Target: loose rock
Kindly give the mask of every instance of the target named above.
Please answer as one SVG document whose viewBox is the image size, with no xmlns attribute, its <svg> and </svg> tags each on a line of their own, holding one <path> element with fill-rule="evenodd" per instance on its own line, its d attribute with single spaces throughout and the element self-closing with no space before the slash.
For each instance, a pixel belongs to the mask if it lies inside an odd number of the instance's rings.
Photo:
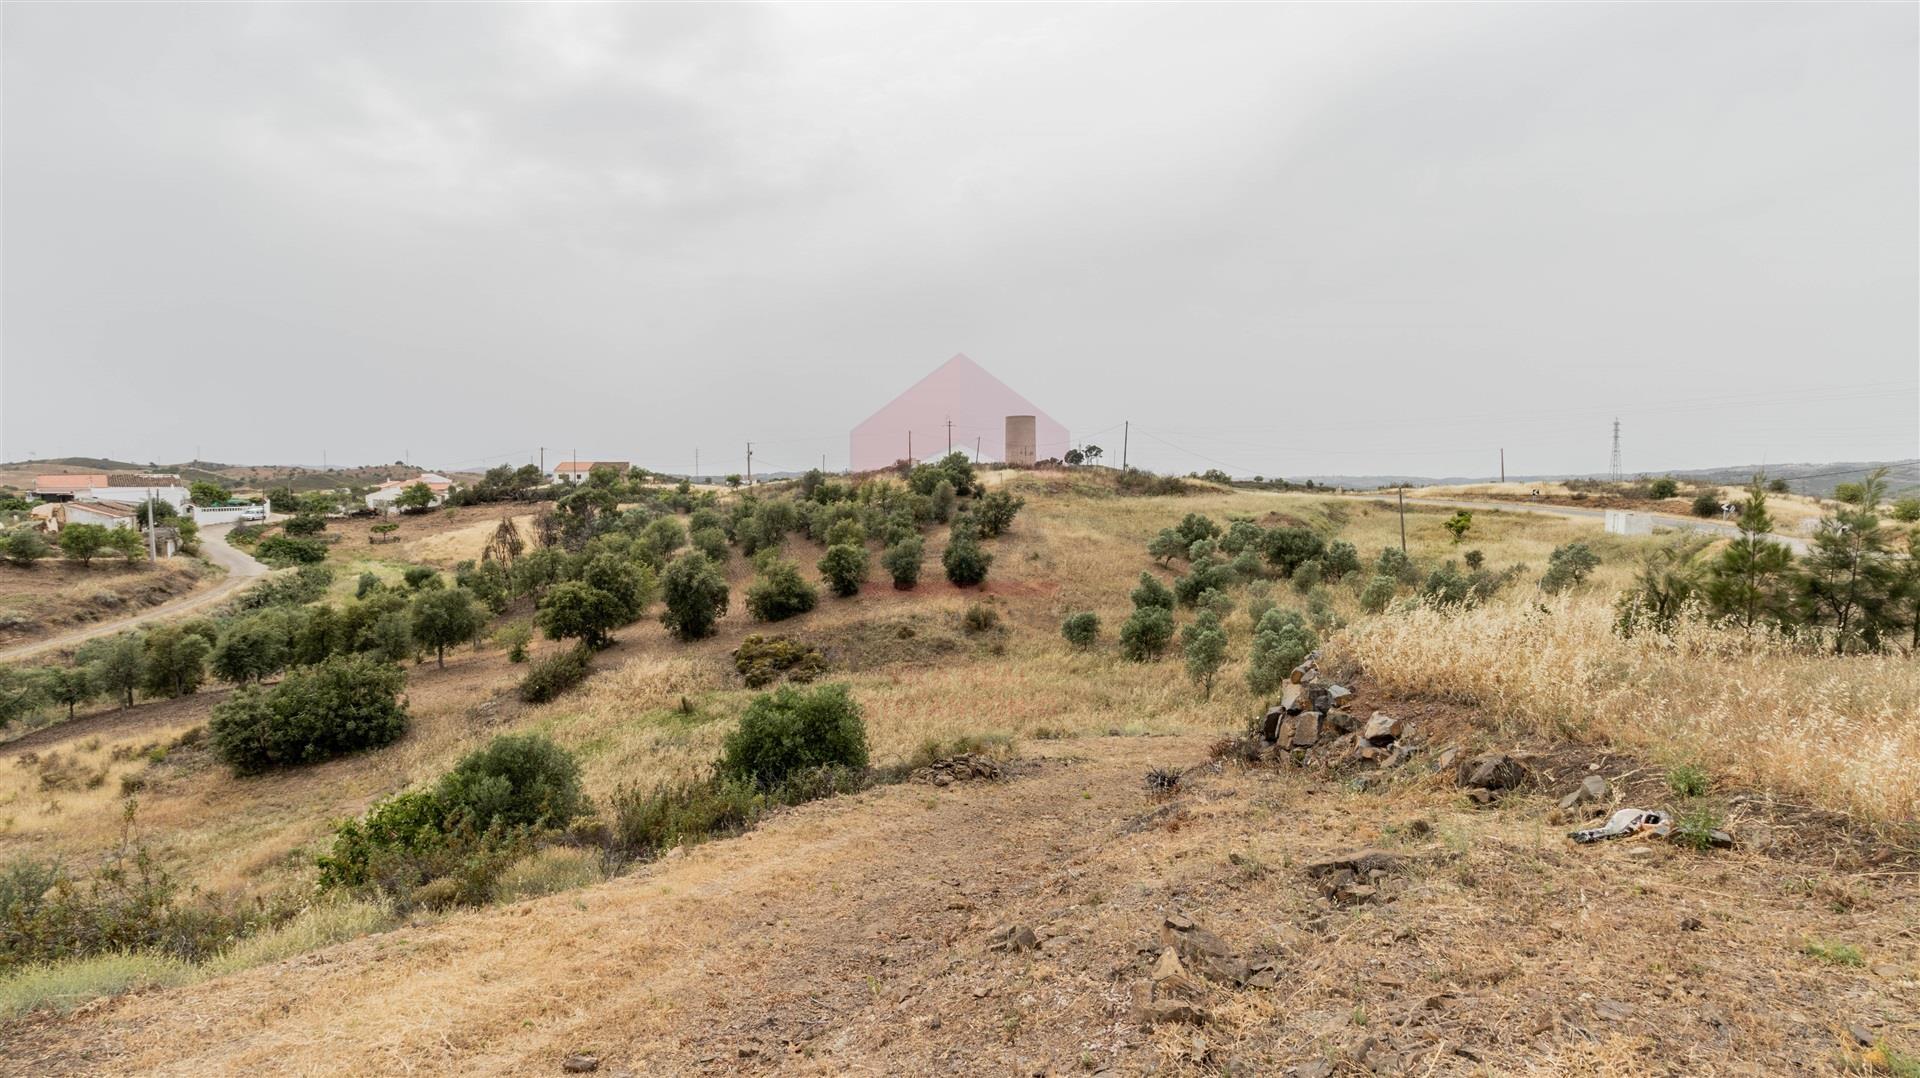
<svg viewBox="0 0 1920 1078">
<path fill-rule="evenodd" d="M 562 1070 L 567 1073 L 588 1073 L 597 1071 L 600 1065 L 600 1059 L 596 1056 L 584 1054 L 576 1054 L 565 1057 L 562 1062 Z"/>
<path fill-rule="evenodd" d="M 1571 810 L 1581 806 L 1602 803 L 1610 799 L 1612 790 L 1606 779 L 1599 775 L 1595 774 L 1586 776 L 1579 787 L 1561 799 L 1558 806 L 1564 810 Z"/>
<path fill-rule="evenodd" d="M 1519 761 L 1504 753 L 1486 753 L 1461 762 L 1457 770 L 1457 781 L 1460 786 L 1492 791 L 1504 791 L 1516 788 L 1525 781 L 1527 770 Z"/>
<path fill-rule="evenodd" d="M 1172 913 L 1164 918 L 1160 940 L 1164 947 L 1172 950 L 1185 965 L 1206 978 L 1244 986 L 1251 972 L 1248 963 L 1236 956 L 1224 940 L 1200 926 L 1184 914 Z"/>
</svg>

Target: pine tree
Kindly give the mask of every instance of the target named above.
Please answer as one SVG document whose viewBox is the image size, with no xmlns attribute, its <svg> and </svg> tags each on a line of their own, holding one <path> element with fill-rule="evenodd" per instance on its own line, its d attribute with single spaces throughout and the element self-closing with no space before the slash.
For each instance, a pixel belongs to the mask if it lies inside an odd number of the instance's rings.
<svg viewBox="0 0 1920 1078">
<path fill-rule="evenodd" d="M 1897 627 L 1897 570 L 1875 509 L 1885 494 L 1885 469 L 1878 469 L 1862 482 L 1859 496 L 1840 505 L 1818 525 L 1800 582 L 1799 599 L 1801 610 L 1808 620 L 1831 628 L 1835 653 L 1878 649 L 1886 630 Z"/>
<path fill-rule="evenodd" d="M 1783 624 L 1790 618 L 1790 590 L 1793 558 L 1789 547 L 1770 538 L 1774 523 L 1766 504 L 1766 493 L 1761 479 L 1756 476 L 1747 489 L 1747 497 L 1737 521 L 1739 534 L 1710 565 L 1706 593 L 1715 614 L 1738 622 L 1750 632 L 1762 620 Z"/>
</svg>

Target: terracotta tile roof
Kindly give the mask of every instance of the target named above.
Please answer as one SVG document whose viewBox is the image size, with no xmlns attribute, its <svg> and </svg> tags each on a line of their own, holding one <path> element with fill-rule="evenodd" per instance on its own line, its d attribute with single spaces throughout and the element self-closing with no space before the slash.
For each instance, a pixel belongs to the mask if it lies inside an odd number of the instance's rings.
<svg viewBox="0 0 1920 1078">
<path fill-rule="evenodd" d="M 69 515 L 78 512 L 84 512 L 111 518 L 131 518 L 138 515 L 140 507 L 127 503 L 108 501 L 71 502 L 66 507 Z"/>
<path fill-rule="evenodd" d="M 83 474 L 42 475 L 36 477 L 36 492 L 66 493 L 110 485 L 109 478 L 106 474 L 89 473 Z"/>
</svg>

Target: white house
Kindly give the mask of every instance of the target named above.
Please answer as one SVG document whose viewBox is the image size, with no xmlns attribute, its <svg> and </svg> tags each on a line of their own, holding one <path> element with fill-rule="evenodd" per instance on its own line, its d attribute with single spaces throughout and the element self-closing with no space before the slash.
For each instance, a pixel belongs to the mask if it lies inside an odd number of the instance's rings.
<svg viewBox="0 0 1920 1078">
<path fill-rule="evenodd" d="M 164 486 L 144 487 L 122 486 L 99 486 L 77 495 L 77 499 L 83 501 L 110 501 L 130 503 L 143 503 L 150 497 L 166 502 L 177 510 L 183 509 L 190 497 L 188 488 L 184 486 Z"/>
<path fill-rule="evenodd" d="M 374 492 L 367 495 L 365 500 L 367 507 L 389 512 L 405 491 L 416 484 L 425 483 L 433 495 L 430 505 L 436 506 L 444 503 L 453 483 L 447 477 L 433 473 L 423 473 L 414 478 L 384 481 Z"/>
<path fill-rule="evenodd" d="M 68 502 L 55 508 L 52 517 L 57 526 L 54 530 L 73 525 L 97 525 L 108 528 L 141 528 L 144 521 L 140 515 L 140 506 L 127 502 Z"/>
<path fill-rule="evenodd" d="M 555 465 L 552 476 L 555 480 L 573 483 L 584 481 L 596 467 L 605 467 L 611 469 L 624 478 L 630 471 L 631 463 L 624 461 L 564 461 Z"/>
</svg>

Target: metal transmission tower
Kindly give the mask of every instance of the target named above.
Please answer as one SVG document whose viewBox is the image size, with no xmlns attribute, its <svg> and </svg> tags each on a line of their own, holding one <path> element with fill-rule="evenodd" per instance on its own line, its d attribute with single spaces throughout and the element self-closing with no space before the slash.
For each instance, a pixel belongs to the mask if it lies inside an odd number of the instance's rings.
<svg viewBox="0 0 1920 1078">
<path fill-rule="evenodd" d="M 1612 445 L 1610 467 L 1610 478 L 1618 482 L 1622 477 L 1620 442 L 1620 422 L 1617 418 L 1613 421 L 1612 436 Z"/>
</svg>

